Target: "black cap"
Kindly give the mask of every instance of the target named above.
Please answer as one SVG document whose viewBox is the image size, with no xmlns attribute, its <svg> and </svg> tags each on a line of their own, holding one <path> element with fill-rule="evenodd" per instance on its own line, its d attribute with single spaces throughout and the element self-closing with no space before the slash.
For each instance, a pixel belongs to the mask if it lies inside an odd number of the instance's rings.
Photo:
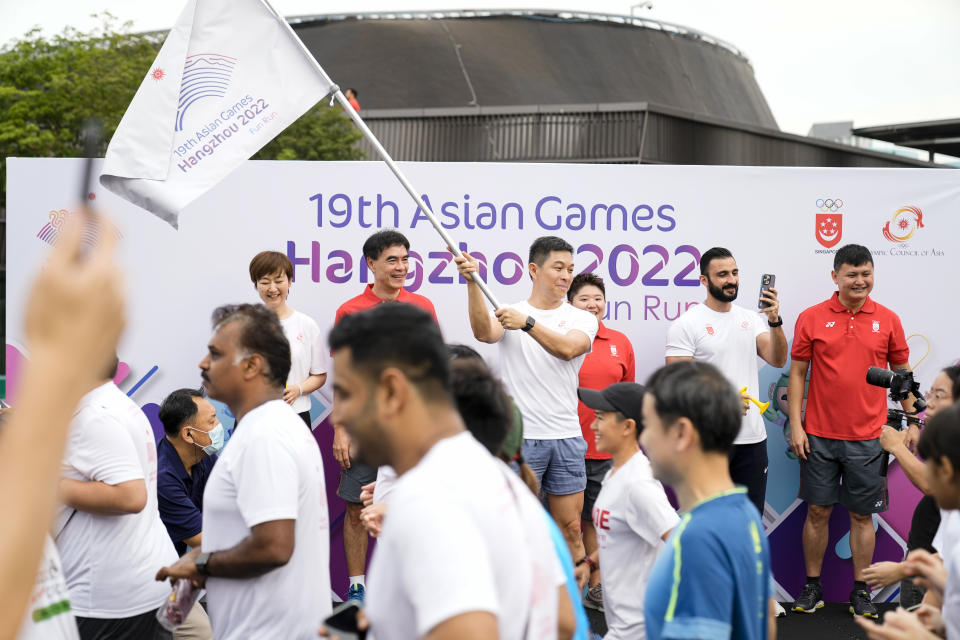
<svg viewBox="0 0 960 640">
<path fill-rule="evenodd" d="M 636 422 L 638 433 L 642 427 L 642 405 L 645 389 L 643 385 L 629 382 L 621 382 L 609 386 L 601 391 L 588 389 L 582 387 L 578 388 L 578 395 L 581 401 L 589 408 L 602 411 L 618 411 L 626 418 L 631 418 Z"/>
</svg>

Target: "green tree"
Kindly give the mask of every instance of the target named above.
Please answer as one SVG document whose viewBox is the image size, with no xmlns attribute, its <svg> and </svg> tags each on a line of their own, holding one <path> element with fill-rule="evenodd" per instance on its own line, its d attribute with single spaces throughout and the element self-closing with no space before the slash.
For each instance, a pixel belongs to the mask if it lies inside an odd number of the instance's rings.
<svg viewBox="0 0 960 640">
<path fill-rule="evenodd" d="M 58 35 L 48 39 L 35 29 L 0 52 L 0 207 L 5 209 L 6 157 L 80 157 L 83 153 L 79 130 L 88 117 L 97 116 L 102 120 L 104 137 L 98 154 L 102 156 L 121 118 L 156 56 L 166 33 L 133 34 L 129 32 L 130 22 L 119 26 L 115 17 L 103 13 L 101 26 L 90 33 L 68 28 Z M 295 122 L 256 155 L 257 159 L 341 160 L 360 159 L 364 154 L 354 144 L 361 137 L 339 108 L 332 109 L 321 102 Z"/>
<path fill-rule="evenodd" d="M 322 101 L 289 126 L 255 155 L 253 159 L 264 160 L 356 160 L 363 159 L 366 155 L 355 144 L 362 136 L 339 106 L 331 109 L 326 101 Z"/>
</svg>

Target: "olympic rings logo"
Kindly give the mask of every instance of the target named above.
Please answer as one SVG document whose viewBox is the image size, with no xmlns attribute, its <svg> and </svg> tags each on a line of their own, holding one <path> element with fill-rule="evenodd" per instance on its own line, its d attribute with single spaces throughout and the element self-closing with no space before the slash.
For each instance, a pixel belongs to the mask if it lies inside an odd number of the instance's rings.
<svg viewBox="0 0 960 640">
<path fill-rule="evenodd" d="M 817 207 L 824 211 L 829 211 L 835 213 L 843 206 L 843 201 L 839 199 L 819 199 L 815 202 Z"/>
</svg>

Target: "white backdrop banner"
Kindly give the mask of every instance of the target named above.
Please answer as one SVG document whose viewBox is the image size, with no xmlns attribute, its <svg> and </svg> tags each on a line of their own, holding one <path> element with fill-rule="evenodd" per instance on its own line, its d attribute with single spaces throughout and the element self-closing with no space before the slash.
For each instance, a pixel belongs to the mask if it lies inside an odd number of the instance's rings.
<svg viewBox="0 0 960 640">
<path fill-rule="evenodd" d="M 927 387 L 939 369 L 960 357 L 960 338 L 952 321 L 960 312 L 952 275 L 960 257 L 960 173 L 936 169 L 849 169 L 540 164 L 400 163 L 462 249 L 481 258 L 489 287 L 505 304 L 527 298 L 526 256 L 531 241 L 541 235 L 559 235 L 575 246 L 576 271 L 594 271 L 606 281 L 608 325 L 627 334 L 635 346 L 638 382 L 663 363 L 665 334 L 669 322 L 706 295 L 698 281 L 699 254 L 715 245 L 731 249 L 742 274 L 739 304 L 756 309 L 761 273 L 775 273 L 788 340 L 800 311 L 832 295 L 832 254 L 845 243 L 862 243 L 873 252 L 876 269 L 875 299 L 901 315 L 918 379 Z M 105 190 L 96 191 L 96 205 L 113 214 L 122 235 L 119 277 L 128 283 L 128 330 L 119 352 L 136 380 L 154 370 L 137 394 L 138 403 L 157 403 L 173 388 L 199 385 L 198 366 L 210 333 L 209 314 L 219 304 L 259 300 L 246 270 L 251 257 L 265 248 L 288 253 L 296 268 L 289 304 L 315 318 L 322 330 L 330 327 L 337 307 L 371 281 L 360 251 L 366 237 L 380 227 L 396 227 L 411 240 L 411 264 L 407 287 L 433 300 L 447 341 L 468 343 L 495 360 L 496 350 L 476 343 L 468 328 L 466 291 L 441 240 L 383 164 L 372 162 L 248 162 L 186 208 L 179 231 Z M 74 203 L 83 161 L 67 159 L 12 159 L 8 161 L 7 280 L 7 348 L 23 351 L 22 311 L 28 285 Z M 784 455 L 784 417 L 777 409 L 780 371 L 762 367 L 761 390 L 768 384 L 774 405 L 767 414 L 771 457 L 768 526 L 788 516 L 795 507 L 797 464 Z"/>
</svg>

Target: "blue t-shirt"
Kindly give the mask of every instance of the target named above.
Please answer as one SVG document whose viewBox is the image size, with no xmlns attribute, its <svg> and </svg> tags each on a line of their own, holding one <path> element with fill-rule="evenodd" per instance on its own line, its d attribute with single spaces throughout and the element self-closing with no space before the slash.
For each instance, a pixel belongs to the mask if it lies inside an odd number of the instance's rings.
<svg viewBox="0 0 960 640">
<path fill-rule="evenodd" d="M 157 445 L 157 483 L 158 505 L 160 516 L 173 542 L 178 554 L 182 556 L 186 551 L 185 539 L 195 536 L 202 531 L 202 516 L 203 494 L 207 480 L 218 456 L 206 456 L 193 466 L 188 474 L 174 446 L 166 437 L 162 437 Z"/>
<path fill-rule="evenodd" d="M 704 639 L 765 640 L 767 636 L 768 599 L 772 597 L 769 548 L 757 510 L 747 497 L 745 488 L 738 488 L 721 493 L 698 504 L 683 516 L 667 541 L 652 570 L 646 590 L 644 606 L 647 638 L 653 640 L 673 638 Z"/>
<path fill-rule="evenodd" d="M 573 640 L 588 640 L 589 624 L 582 602 L 582 593 L 577 584 L 574 573 L 574 566 L 570 555 L 569 548 L 560 530 L 548 512 L 544 511 L 544 515 L 548 523 L 552 541 L 566 577 L 566 585 L 568 593 L 572 602 L 575 615 L 577 621 L 576 630 L 573 636 Z"/>
</svg>

